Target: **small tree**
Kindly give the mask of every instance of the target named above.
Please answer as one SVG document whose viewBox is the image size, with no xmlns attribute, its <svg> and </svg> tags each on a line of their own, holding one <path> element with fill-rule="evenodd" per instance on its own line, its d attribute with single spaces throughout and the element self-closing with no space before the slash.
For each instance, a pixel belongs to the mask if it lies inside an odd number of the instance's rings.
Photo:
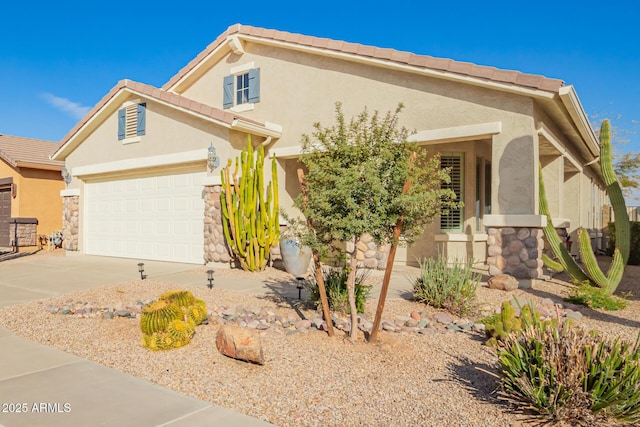
<svg viewBox="0 0 640 427">
<path fill-rule="evenodd" d="M 316 123 L 311 137 L 307 135 L 302 136 L 303 152 L 299 160 L 309 169 L 305 179 L 306 197 L 299 196 L 295 203 L 312 224 L 317 234 L 326 245 L 336 242 L 348 242 L 349 272 L 347 287 L 351 316 L 350 338 L 355 340 L 357 332 L 357 314 L 355 294 L 356 251 L 362 235 L 366 233 L 371 235 L 377 244 L 392 241 L 394 228 L 398 219 L 403 216 L 402 236 L 407 243 L 412 242 L 440 210 L 442 206 L 453 206 L 455 197 L 452 191 L 441 189 L 441 183 L 449 181 L 448 170 L 440 170 L 439 157 L 427 158 L 425 150 L 418 150 L 417 144 L 407 142 L 408 130 L 398 126 L 398 116 L 403 108 L 402 104 L 381 118 L 377 112 L 370 114 L 366 109 L 347 124 L 340 103 L 336 103 L 336 124 L 330 127 L 324 127 Z M 412 183 L 410 189 L 403 195 L 403 188 L 410 179 Z M 413 169 L 410 159 L 413 153 L 418 153 Z"/>
</svg>

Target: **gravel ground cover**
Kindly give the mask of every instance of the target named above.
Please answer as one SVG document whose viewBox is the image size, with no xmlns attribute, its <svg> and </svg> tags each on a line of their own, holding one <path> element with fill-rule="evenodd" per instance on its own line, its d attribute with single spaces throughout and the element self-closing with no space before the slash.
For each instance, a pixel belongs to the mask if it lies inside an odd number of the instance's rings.
<svg viewBox="0 0 640 427">
<path fill-rule="evenodd" d="M 525 417 L 498 399 L 497 364 L 494 350 L 484 345 L 484 336 L 478 331 L 453 332 L 437 327 L 427 334 L 407 332 L 394 333 L 380 332 L 378 344 L 366 344 L 364 334 L 355 342 L 348 341 L 340 330 L 333 339 L 317 329 L 271 328 L 260 331 L 266 362 L 263 366 L 245 363 L 222 356 L 216 349 L 215 339 L 219 324 L 214 321 L 198 327 L 189 346 L 166 352 L 152 352 L 142 347 L 138 318 L 115 316 L 111 319 L 54 313 L 50 309 L 80 302 L 91 307 L 108 307 L 116 311 L 134 307 L 136 303 L 155 299 L 162 293 L 177 287 L 171 283 L 146 279 L 144 287 L 137 280 L 0 309 L 0 322 L 17 335 L 79 356 L 196 398 L 282 426 L 526 426 Z M 295 301 L 203 287 L 184 288 L 206 301 L 209 311 L 244 308 L 255 311 L 268 311 L 283 318 L 312 319 L 318 312 Z M 630 307 L 616 312 L 603 312 L 582 307 L 578 309 L 583 316 L 577 323 L 612 335 L 634 340 L 640 325 L 640 302 L 632 295 Z M 501 302 L 516 297 L 537 303 L 547 298 L 562 304 L 570 286 L 560 274 L 554 280 L 541 283 L 534 289 L 509 292 L 479 287 L 477 302 L 479 312 L 497 309 Z M 405 300 L 388 300 L 383 317 L 407 316 L 414 311 L 432 317 L 438 311 L 422 304 Z M 633 291 L 640 278 L 640 267 L 629 266 L 620 287 L 621 291 Z M 285 272 L 269 269 L 261 274 L 266 280 L 289 279 Z M 376 301 L 369 300 L 364 315 L 373 320 Z M 217 270 L 217 275 L 241 275 L 249 273 L 235 270 Z"/>
</svg>

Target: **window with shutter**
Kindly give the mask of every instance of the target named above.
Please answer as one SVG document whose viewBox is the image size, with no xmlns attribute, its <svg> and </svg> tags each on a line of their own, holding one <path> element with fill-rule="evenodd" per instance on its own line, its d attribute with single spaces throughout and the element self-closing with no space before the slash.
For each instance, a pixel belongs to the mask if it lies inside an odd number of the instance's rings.
<svg viewBox="0 0 640 427">
<path fill-rule="evenodd" d="M 248 70 L 244 70 L 224 77 L 223 82 L 223 108 L 226 109 L 245 104 L 252 104 L 260 101 L 260 68 L 253 68 Z"/>
<path fill-rule="evenodd" d="M 146 121 L 146 103 L 133 103 L 126 106 L 118 111 L 118 140 L 125 140 L 139 136 L 145 135 Z"/>
<path fill-rule="evenodd" d="M 450 182 L 442 184 L 442 188 L 452 190 L 456 195 L 457 202 L 464 202 L 464 193 L 463 189 L 464 179 L 464 157 L 463 153 L 442 153 L 440 158 L 441 168 L 448 168 L 450 172 Z M 463 216 L 463 207 L 453 209 L 442 209 L 440 217 L 440 228 L 442 231 L 457 232 L 462 232 L 464 219 Z"/>
</svg>

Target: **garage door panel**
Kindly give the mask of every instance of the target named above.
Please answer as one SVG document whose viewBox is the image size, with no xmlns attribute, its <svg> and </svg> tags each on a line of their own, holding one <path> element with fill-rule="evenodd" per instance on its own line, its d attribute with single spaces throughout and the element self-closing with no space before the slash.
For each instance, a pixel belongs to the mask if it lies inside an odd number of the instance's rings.
<svg viewBox="0 0 640 427">
<path fill-rule="evenodd" d="M 87 253 L 101 255 L 195 263 L 203 263 L 203 223 L 204 203 L 202 199 L 202 180 L 205 176 L 204 172 L 137 178 L 110 182 L 90 183 L 86 186 L 85 242 Z"/>
</svg>

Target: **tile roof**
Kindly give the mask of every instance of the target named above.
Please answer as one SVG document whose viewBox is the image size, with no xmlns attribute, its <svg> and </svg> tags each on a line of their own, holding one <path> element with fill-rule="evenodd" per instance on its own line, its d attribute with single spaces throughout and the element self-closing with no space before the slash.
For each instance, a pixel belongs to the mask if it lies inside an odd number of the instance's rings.
<svg viewBox="0 0 640 427">
<path fill-rule="evenodd" d="M 13 167 L 28 167 L 36 169 L 62 169 L 64 162 L 55 160 L 50 160 L 50 156 L 61 146 L 61 143 L 43 140 L 20 137 L 16 136 L 0 135 L 0 157 Z"/>
<path fill-rule="evenodd" d="M 125 89 L 156 100 L 170 104 L 176 107 L 182 108 L 197 114 L 231 125 L 234 119 L 240 118 L 246 122 L 253 123 L 260 126 L 264 126 L 264 124 L 221 109 L 215 108 L 210 106 L 174 93 L 168 92 L 150 85 L 126 79 L 122 79 L 70 130 L 61 141 L 63 145 L 74 135 L 102 108 L 121 91 Z"/>
<path fill-rule="evenodd" d="M 562 80 L 550 78 L 539 75 L 527 74 L 516 71 L 506 70 L 447 59 L 410 53 L 387 48 L 382 48 L 324 38 L 320 38 L 244 25 L 236 24 L 231 26 L 184 67 L 163 86 L 162 90 L 168 90 L 172 87 L 231 36 L 237 34 L 272 40 L 296 45 L 333 51 L 337 53 L 351 54 L 363 57 L 449 73 L 494 82 L 514 85 L 534 89 L 556 92 L 565 84 Z"/>
</svg>

